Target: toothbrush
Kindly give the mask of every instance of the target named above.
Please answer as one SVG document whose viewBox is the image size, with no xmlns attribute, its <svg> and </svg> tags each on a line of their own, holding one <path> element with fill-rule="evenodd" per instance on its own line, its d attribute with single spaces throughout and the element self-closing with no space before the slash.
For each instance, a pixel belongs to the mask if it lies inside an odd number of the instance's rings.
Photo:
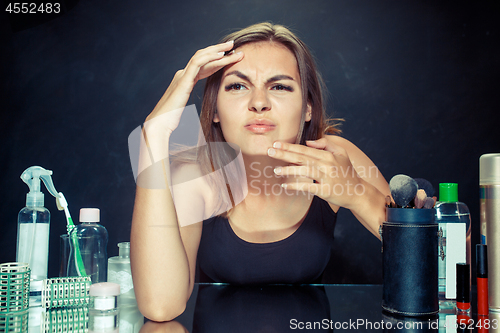
<svg viewBox="0 0 500 333">
<path fill-rule="evenodd" d="M 79 276 L 87 276 L 81 255 L 77 240 L 76 238 L 71 237 L 71 232 L 75 226 L 73 222 L 68 208 L 68 204 L 62 192 L 59 192 L 59 197 L 56 197 L 56 203 L 58 210 L 64 210 L 67 222 L 67 233 L 72 243 L 75 250 L 74 254 L 75 256 L 76 266 Z"/>
</svg>

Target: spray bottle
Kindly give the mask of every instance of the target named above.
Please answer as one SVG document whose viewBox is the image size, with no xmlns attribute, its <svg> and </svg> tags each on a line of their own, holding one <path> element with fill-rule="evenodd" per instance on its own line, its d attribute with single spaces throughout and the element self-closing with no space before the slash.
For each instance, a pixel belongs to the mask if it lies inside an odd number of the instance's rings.
<svg viewBox="0 0 500 333">
<path fill-rule="evenodd" d="M 55 189 L 51 178 L 52 172 L 36 165 L 27 169 L 22 173 L 21 178 L 29 187 L 30 191 L 26 197 L 26 206 L 18 213 L 18 221 L 16 261 L 28 263 L 31 270 L 30 289 L 30 307 L 33 306 L 41 305 L 41 299 L 42 281 L 47 278 L 49 241 L 50 211 L 44 207 L 44 195 L 41 191 L 40 180 L 42 180 L 50 194 L 57 198 L 59 196 Z"/>
</svg>

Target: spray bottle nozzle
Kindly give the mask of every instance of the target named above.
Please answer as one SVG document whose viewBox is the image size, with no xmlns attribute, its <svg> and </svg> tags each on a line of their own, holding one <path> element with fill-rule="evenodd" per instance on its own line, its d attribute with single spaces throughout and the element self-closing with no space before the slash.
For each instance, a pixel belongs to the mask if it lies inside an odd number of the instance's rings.
<svg viewBox="0 0 500 333">
<path fill-rule="evenodd" d="M 29 187 L 31 191 L 27 194 L 26 207 L 40 207 L 44 205 L 44 195 L 41 191 L 40 184 L 40 179 L 42 180 L 50 194 L 54 196 L 55 198 L 59 198 L 59 195 L 54 186 L 51 178 L 52 172 L 43 168 L 39 166 L 32 166 L 24 171 L 21 176 L 21 178 Z"/>
</svg>

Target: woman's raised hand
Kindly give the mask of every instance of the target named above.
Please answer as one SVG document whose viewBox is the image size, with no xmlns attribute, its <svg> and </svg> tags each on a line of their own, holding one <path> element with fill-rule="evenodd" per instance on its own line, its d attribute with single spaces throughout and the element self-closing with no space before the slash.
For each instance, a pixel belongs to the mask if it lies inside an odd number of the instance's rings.
<svg viewBox="0 0 500 333">
<path fill-rule="evenodd" d="M 275 168 L 275 173 L 289 178 L 283 185 L 286 191 L 299 191 L 316 195 L 320 197 L 334 206 L 350 209 L 359 221 L 376 237 L 380 237 L 378 230 L 385 217 L 386 198 L 390 193 L 389 186 L 372 161 L 358 148 L 347 140 L 334 136 L 326 136 L 318 140 L 305 142 L 307 146 L 280 142 L 275 142 L 268 151 L 268 155 L 290 164 L 287 166 Z"/>
<path fill-rule="evenodd" d="M 282 185 L 286 190 L 304 191 L 318 196 L 334 205 L 351 208 L 356 204 L 357 198 L 364 188 L 365 184 L 364 180 L 358 175 L 351 162 L 345 149 L 328 141 L 325 137 L 315 141 L 306 141 L 307 146 L 280 142 L 275 142 L 273 148 L 269 148 L 268 155 L 275 158 L 291 164 L 289 166 L 279 167 L 275 169 L 275 173 L 280 176 L 299 177 L 298 180 L 287 182 Z"/>
<path fill-rule="evenodd" d="M 214 45 L 197 51 L 188 63 L 184 69 L 177 71 L 170 85 L 154 109 L 146 120 L 154 126 L 149 126 L 161 132 L 165 131 L 169 135 L 178 125 L 182 111 L 189 99 L 191 93 L 196 83 L 200 80 L 208 77 L 227 65 L 240 61 L 243 57 L 243 53 L 240 52 L 227 55 L 224 54 L 233 48 L 234 41 L 230 41 L 225 43 Z M 156 118 L 161 118 L 153 122 L 150 121 Z M 163 118 L 158 116 L 168 115 Z"/>
<path fill-rule="evenodd" d="M 200 80 L 212 75 L 223 67 L 241 60 L 244 56 L 241 52 L 224 55 L 233 48 L 234 42 L 230 41 L 228 42 L 207 47 L 196 52 L 184 69 L 177 71 L 170 85 L 162 97 L 153 110 L 146 119 L 143 130 L 146 136 L 146 143 L 154 161 L 158 161 L 168 157 L 169 153 L 168 144 L 171 133 L 176 129 L 179 124 L 182 113 L 189 99 L 191 93 L 196 83 Z"/>
</svg>

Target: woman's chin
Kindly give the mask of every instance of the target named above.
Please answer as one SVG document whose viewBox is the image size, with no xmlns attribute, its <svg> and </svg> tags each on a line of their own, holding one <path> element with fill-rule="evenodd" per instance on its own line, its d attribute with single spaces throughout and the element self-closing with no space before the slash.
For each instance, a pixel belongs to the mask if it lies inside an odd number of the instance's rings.
<svg viewBox="0 0 500 333">
<path fill-rule="evenodd" d="M 253 156 L 268 156 L 267 153 L 268 149 L 272 147 L 274 141 L 269 139 L 260 138 L 257 140 L 250 140 L 244 143 L 240 142 L 240 146 L 241 150 L 244 155 Z"/>
<path fill-rule="evenodd" d="M 249 157 L 268 157 L 268 153 L 267 152 L 268 148 L 264 148 L 266 149 L 242 149 L 242 154 Z"/>
</svg>

